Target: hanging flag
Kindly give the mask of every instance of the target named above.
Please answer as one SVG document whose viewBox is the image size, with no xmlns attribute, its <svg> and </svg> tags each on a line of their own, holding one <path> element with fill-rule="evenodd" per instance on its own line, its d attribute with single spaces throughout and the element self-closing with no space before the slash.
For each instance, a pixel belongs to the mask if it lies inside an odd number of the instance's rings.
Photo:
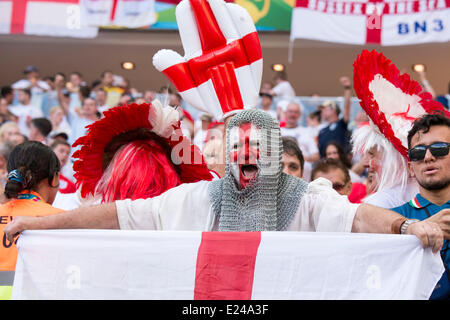
<svg viewBox="0 0 450 320">
<path fill-rule="evenodd" d="M 156 16 L 154 8 L 154 0 L 81 0 L 82 24 L 90 26 L 115 26 L 131 28 L 137 28 L 149 26 L 156 22 Z"/>
<path fill-rule="evenodd" d="M 439 254 L 433 254 L 431 248 L 423 249 L 417 237 L 410 235 L 300 232 L 233 232 L 102 230 L 47 230 L 43 231 L 24 231 L 17 242 L 18 256 L 13 288 L 13 299 L 120 299 L 219 300 L 338 299 L 428 299 L 445 269 Z"/>
<path fill-rule="evenodd" d="M 0 34 L 21 34 L 47 36 L 74 37 L 83 38 L 93 38 L 97 36 L 98 28 L 82 26 L 80 18 L 80 11 L 79 0 L 0 0 Z"/>
<path fill-rule="evenodd" d="M 432 42 L 445 42 L 450 41 L 450 2 L 445 0 L 411 0 L 407 1 L 391 0 L 369 0 L 357 1 L 335 0 L 297 0 L 296 5 L 293 9 L 291 27 L 291 41 L 297 38 L 309 39 L 332 42 L 361 45 L 368 44 L 376 44 L 385 46 L 394 45 L 405 45 Z"/>
</svg>

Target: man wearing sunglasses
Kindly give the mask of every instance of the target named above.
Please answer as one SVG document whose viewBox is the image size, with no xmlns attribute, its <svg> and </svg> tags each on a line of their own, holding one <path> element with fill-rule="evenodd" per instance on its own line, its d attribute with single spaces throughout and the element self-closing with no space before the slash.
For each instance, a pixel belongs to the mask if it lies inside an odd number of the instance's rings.
<svg viewBox="0 0 450 320">
<path fill-rule="evenodd" d="M 449 153 L 450 143 L 450 118 L 439 114 L 428 114 L 416 120 L 408 134 L 408 152 L 410 161 L 408 167 L 411 174 L 417 181 L 419 185 L 419 193 L 410 201 L 401 206 L 391 209 L 410 219 L 403 224 L 407 226 L 412 223 L 429 218 L 429 220 L 438 223 L 443 230 L 450 229 L 450 157 Z M 441 278 L 431 296 L 431 299 L 450 299 L 450 273 L 449 269 L 450 259 L 449 239 L 447 238 L 444 242 L 441 252 L 441 256 L 443 260 L 446 271 Z"/>
</svg>

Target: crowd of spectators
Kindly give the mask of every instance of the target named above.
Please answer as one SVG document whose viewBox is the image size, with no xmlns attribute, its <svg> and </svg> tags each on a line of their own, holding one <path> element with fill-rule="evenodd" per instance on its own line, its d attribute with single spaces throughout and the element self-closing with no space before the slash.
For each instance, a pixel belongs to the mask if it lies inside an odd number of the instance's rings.
<svg viewBox="0 0 450 320">
<path fill-rule="evenodd" d="M 209 114 L 200 112 L 185 103 L 180 95 L 170 87 L 163 86 L 158 90 L 148 89 L 141 92 L 131 86 L 128 80 L 107 70 L 100 74 L 98 79 L 88 84 L 80 72 L 73 72 L 68 75 L 59 73 L 42 78 L 37 67 L 29 66 L 24 69 L 22 79 L 1 88 L 0 109 L 0 186 L 5 187 L 7 173 L 6 164 L 8 157 L 14 146 L 28 140 L 41 142 L 51 147 L 59 158 L 62 168 L 60 192 L 71 193 L 75 191 L 75 184 L 72 156 L 75 150 L 72 145 L 75 141 L 86 133 L 86 127 L 102 117 L 104 112 L 115 106 L 136 103 L 151 103 L 156 97 L 164 105 L 176 108 L 180 114 L 182 133 L 201 149 L 208 166 L 222 177 L 225 171 L 225 159 L 223 151 L 224 123 Z M 352 117 L 352 85 L 349 77 L 342 76 L 336 84 L 341 87 L 343 94 L 341 99 L 318 99 L 314 109 L 306 108 L 298 98 L 285 73 L 277 73 L 273 79 L 262 83 L 258 108 L 267 112 L 280 123 L 282 137 L 291 137 L 285 146 L 286 165 L 283 164 L 286 173 L 295 175 L 309 181 L 319 176 L 326 176 L 339 188 L 338 192 L 348 195 L 351 202 L 361 202 L 363 198 L 373 192 L 374 178 L 369 169 L 369 161 L 367 156 L 352 153 L 351 142 L 351 131 L 370 121 L 362 109 Z M 420 78 L 429 85 L 423 73 Z"/>
</svg>

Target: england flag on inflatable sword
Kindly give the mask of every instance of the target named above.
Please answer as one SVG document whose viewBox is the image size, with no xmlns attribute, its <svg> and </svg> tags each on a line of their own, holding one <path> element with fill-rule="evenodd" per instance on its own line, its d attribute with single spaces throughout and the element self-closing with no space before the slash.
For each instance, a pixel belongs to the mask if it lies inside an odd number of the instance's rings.
<svg viewBox="0 0 450 320">
<path fill-rule="evenodd" d="M 153 64 L 159 71 L 163 72 L 174 85 L 186 102 L 196 108 L 213 115 L 218 119 L 222 119 L 243 109 L 254 108 L 257 102 L 262 74 L 262 52 L 255 26 L 251 17 L 245 9 L 233 3 L 226 3 L 222 0 L 183 0 L 176 6 L 176 17 L 183 47 L 185 51 L 184 57 L 174 51 L 164 49 L 157 52 L 153 58 Z"/>
</svg>

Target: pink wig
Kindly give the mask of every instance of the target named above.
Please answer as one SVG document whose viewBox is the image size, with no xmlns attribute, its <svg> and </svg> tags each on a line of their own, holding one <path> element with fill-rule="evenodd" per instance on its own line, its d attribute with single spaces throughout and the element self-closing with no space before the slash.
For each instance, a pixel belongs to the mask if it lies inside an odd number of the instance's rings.
<svg viewBox="0 0 450 320">
<path fill-rule="evenodd" d="M 94 194 L 102 196 L 102 202 L 108 202 L 128 198 L 133 200 L 152 197 L 160 194 L 173 187 L 178 186 L 181 182 L 180 178 L 174 166 L 168 158 L 167 153 L 159 143 L 153 140 L 135 140 L 121 147 L 116 153 L 101 178 L 98 182 Z"/>
</svg>

